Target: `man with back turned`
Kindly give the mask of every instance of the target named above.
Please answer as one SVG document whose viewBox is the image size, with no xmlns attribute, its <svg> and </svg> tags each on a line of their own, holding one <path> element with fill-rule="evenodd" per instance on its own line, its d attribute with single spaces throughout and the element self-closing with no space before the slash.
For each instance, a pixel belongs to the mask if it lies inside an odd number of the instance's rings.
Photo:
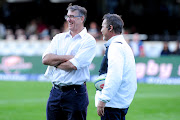
<svg viewBox="0 0 180 120">
<path fill-rule="evenodd" d="M 101 120 L 125 120 L 125 116 L 132 101 L 137 88 L 137 81 L 136 74 L 135 61 L 133 53 L 130 47 L 126 42 L 122 35 L 121 35 L 124 23 L 120 16 L 116 14 L 106 14 L 103 18 L 102 27 L 101 31 L 103 35 L 103 39 L 108 42 L 105 43 L 106 51 L 103 59 L 101 65 L 99 72 L 99 75 L 106 74 L 107 74 L 104 87 L 101 91 L 96 91 L 95 99 L 95 103 L 97 107 L 97 112 L 98 114 L 101 118 Z"/>
</svg>

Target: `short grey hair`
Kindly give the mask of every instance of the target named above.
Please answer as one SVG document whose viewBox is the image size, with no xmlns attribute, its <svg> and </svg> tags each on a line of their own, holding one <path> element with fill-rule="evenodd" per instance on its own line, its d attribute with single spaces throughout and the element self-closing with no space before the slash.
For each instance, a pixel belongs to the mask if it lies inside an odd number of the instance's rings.
<svg viewBox="0 0 180 120">
<path fill-rule="evenodd" d="M 70 3 L 67 9 L 67 10 L 76 11 L 77 10 L 78 11 L 80 16 L 84 16 L 84 23 L 85 23 L 87 15 L 87 10 L 83 7 L 77 5 L 73 5 Z"/>
<path fill-rule="evenodd" d="M 116 34 L 121 34 L 122 32 L 122 28 L 123 30 L 124 23 L 121 17 L 122 16 L 120 16 L 116 14 L 112 14 L 108 13 L 109 14 L 105 14 L 103 17 L 103 21 L 104 20 L 106 19 L 107 25 L 106 27 L 109 27 L 111 24 L 113 27 L 113 29 Z"/>
</svg>

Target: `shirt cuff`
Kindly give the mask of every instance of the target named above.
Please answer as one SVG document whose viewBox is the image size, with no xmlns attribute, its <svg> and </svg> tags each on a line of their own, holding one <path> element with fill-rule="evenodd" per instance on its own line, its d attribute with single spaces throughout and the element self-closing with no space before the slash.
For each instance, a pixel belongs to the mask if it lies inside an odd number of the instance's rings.
<svg viewBox="0 0 180 120">
<path fill-rule="evenodd" d="M 48 66 L 44 75 L 46 78 L 51 79 L 52 79 L 54 70 L 55 70 L 55 67 L 51 66 Z"/>
<path fill-rule="evenodd" d="M 44 53 L 42 56 L 42 60 L 44 57 L 47 53 Z"/>
<path fill-rule="evenodd" d="M 78 60 L 77 62 L 75 58 L 73 58 L 69 60 L 77 69 L 79 69 L 79 65 Z"/>
<path fill-rule="evenodd" d="M 100 101 L 105 102 L 105 103 L 110 102 L 110 98 L 108 96 L 101 94 L 99 98 Z"/>
<path fill-rule="evenodd" d="M 105 100 L 101 99 L 99 100 L 105 103 L 110 102 L 109 100 Z"/>
</svg>

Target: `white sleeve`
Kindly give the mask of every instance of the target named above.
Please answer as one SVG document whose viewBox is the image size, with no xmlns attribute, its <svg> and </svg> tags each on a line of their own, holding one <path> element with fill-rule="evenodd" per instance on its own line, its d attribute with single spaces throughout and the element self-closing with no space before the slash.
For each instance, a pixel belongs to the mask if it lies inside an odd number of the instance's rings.
<svg viewBox="0 0 180 120">
<path fill-rule="evenodd" d="M 56 46 L 54 46 L 58 43 L 56 43 L 57 39 L 57 36 L 55 36 L 52 40 L 50 44 L 43 54 L 42 56 L 42 60 L 43 59 L 45 55 L 51 53 L 56 54 L 57 53 L 56 50 Z M 54 66 L 48 66 L 44 75 L 46 78 L 51 79 L 53 75 L 53 70 L 54 72 L 55 68 Z"/>
<path fill-rule="evenodd" d="M 48 66 L 44 75 L 47 79 L 51 79 L 53 77 L 53 73 L 56 68 L 53 66 Z"/>
<path fill-rule="evenodd" d="M 124 58 L 122 46 L 120 43 L 111 43 L 110 47 L 109 45 L 108 56 L 108 71 L 107 76 L 105 82 L 104 89 L 103 87 L 102 93 L 100 97 L 100 100 L 104 102 L 108 102 L 113 98 L 111 97 L 115 96 L 121 84 L 122 80 L 123 70 L 124 62 Z"/>
<path fill-rule="evenodd" d="M 96 52 L 96 43 L 95 39 L 93 39 L 89 40 L 90 41 L 84 43 L 80 49 L 78 51 L 74 58 L 73 58 L 69 61 L 75 66 L 76 66 L 77 69 L 79 69 L 86 66 L 90 65 L 92 61 L 95 56 Z"/>
<path fill-rule="evenodd" d="M 42 56 L 42 60 L 43 59 L 45 55 L 50 53 L 57 54 L 56 49 L 57 51 L 56 44 L 57 46 L 57 42 L 58 38 L 57 40 L 58 36 L 56 34 L 55 38 L 54 36 L 50 44 L 43 54 Z"/>
</svg>

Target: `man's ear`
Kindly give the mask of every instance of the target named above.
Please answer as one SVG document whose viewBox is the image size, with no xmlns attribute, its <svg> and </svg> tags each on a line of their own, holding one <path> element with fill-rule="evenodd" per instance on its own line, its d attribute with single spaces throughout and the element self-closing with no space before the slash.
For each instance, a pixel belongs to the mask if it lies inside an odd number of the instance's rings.
<svg viewBox="0 0 180 120">
<path fill-rule="evenodd" d="M 112 27 L 108 26 L 108 30 L 112 29 L 110 28 Z"/>
<path fill-rule="evenodd" d="M 85 19 L 84 15 L 83 17 L 82 15 L 81 19 L 84 24 Z"/>
<path fill-rule="evenodd" d="M 111 32 L 113 30 L 113 26 L 111 25 L 109 25 L 108 30 Z"/>
</svg>

